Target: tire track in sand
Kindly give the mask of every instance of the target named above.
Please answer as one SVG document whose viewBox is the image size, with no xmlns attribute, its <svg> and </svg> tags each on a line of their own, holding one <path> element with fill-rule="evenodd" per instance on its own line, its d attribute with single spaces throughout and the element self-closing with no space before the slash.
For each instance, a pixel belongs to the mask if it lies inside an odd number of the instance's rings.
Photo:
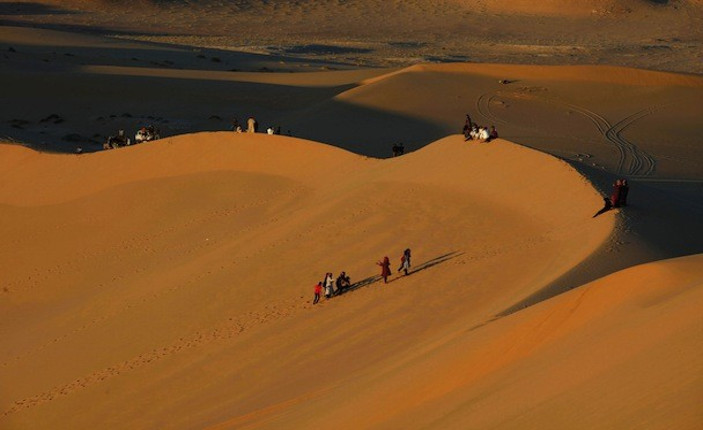
<svg viewBox="0 0 703 430">
<path fill-rule="evenodd" d="M 542 99 L 545 103 L 565 107 L 586 117 L 597 129 L 600 135 L 616 149 L 618 156 L 616 171 L 619 174 L 624 174 L 632 176 L 649 176 L 653 174 L 656 168 L 656 160 L 653 156 L 642 150 L 635 144 L 624 137 L 622 133 L 635 122 L 652 114 L 663 106 L 653 106 L 639 111 L 626 117 L 613 125 L 604 117 L 596 112 L 581 106 L 552 99 Z M 490 92 L 480 95 L 476 102 L 476 108 L 479 114 L 493 122 L 504 125 L 510 124 L 510 122 L 503 120 L 494 114 L 490 106 L 499 95 L 506 98 L 511 98 L 509 93 Z M 512 97 L 521 100 L 525 97 Z M 517 125 L 524 128 L 534 128 Z"/>
</svg>

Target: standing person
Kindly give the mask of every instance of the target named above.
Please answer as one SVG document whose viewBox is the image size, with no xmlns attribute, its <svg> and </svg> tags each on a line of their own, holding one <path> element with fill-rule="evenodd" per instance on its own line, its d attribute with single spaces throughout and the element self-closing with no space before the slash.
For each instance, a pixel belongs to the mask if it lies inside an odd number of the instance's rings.
<svg viewBox="0 0 703 430">
<path fill-rule="evenodd" d="M 469 133 L 471 129 L 472 123 L 471 119 L 469 114 L 467 112 L 466 117 L 465 124 L 462 131 L 466 139 L 470 138 L 469 137 Z"/>
<path fill-rule="evenodd" d="M 376 263 L 377 265 L 381 266 L 382 270 L 381 275 L 384 279 L 384 283 L 387 283 L 387 279 L 391 274 L 390 263 L 389 259 L 386 255 L 381 263 L 381 261 L 380 261 Z"/>
<path fill-rule="evenodd" d="M 324 281 L 325 295 L 327 299 L 331 298 L 334 293 L 333 286 L 334 281 L 333 280 L 333 276 L 331 272 L 327 272 L 326 276 Z"/>
<path fill-rule="evenodd" d="M 622 179 L 617 179 L 613 187 L 613 189 L 610 200 L 611 200 L 611 206 L 616 208 L 620 206 L 621 197 L 622 189 Z"/>
<path fill-rule="evenodd" d="M 256 133 L 258 125 L 254 117 L 249 117 L 247 120 L 247 132 L 250 133 Z"/>
<path fill-rule="evenodd" d="M 620 196 L 620 205 L 623 206 L 627 206 L 627 197 L 629 190 L 629 186 L 626 179 L 623 179 L 621 184 L 622 184 Z"/>
<path fill-rule="evenodd" d="M 314 288 L 314 298 L 313 305 L 318 303 L 320 299 L 320 297 L 322 290 L 322 283 L 321 281 L 317 283 Z"/>
<path fill-rule="evenodd" d="M 405 275 L 408 275 L 408 272 L 410 268 L 410 262 L 411 252 L 409 248 L 404 251 L 404 252 L 401 258 L 401 264 L 398 270 L 399 271 L 403 270 Z"/>
</svg>

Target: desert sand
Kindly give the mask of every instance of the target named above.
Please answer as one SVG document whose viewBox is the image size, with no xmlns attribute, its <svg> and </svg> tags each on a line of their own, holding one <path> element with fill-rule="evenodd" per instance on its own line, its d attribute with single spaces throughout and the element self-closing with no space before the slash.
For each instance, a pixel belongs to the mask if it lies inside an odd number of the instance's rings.
<svg viewBox="0 0 703 430">
<path fill-rule="evenodd" d="M 703 426 L 703 320 L 703 151 L 699 142 L 703 115 L 703 78 L 700 74 L 700 1 L 597 0 L 562 2 L 452 1 L 246 2 L 120 2 L 79 0 L 0 3 L 3 98 L 0 117 L 0 429 L 188 428 L 231 429 L 468 429 L 696 429 Z M 101 150 L 104 139 L 121 127 L 129 134 L 146 123 L 160 127 L 163 139 L 113 150 Z M 351 276 L 352 290 L 313 305 L 313 286 L 327 273 L 345 270 Z M 628 205 L 592 218 L 618 177 L 630 181 Z M 487 143 L 466 140 L 460 133 L 467 112 L 479 125 L 496 125 L 501 137 Z M 282 135 L 233 133 L 230 121 L 255 116 L 263 128 L 281 126 Z M 413 249 L 409 276 L 396 270 L 404 248 Z M 386 285 L 376 263 L 388 255 L 393 273 Z M 390 158 L 392 144 L 403 142 L 407 154 Z"/>
</svg>

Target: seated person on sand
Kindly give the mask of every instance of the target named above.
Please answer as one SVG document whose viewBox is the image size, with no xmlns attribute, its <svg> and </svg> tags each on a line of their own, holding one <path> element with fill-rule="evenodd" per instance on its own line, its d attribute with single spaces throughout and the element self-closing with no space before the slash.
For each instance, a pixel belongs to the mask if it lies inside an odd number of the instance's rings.
<svg viewBox="0 0 703 430">
<path fill-rule="evenodd" d="M 471 140 L 477 140 L 478 138 L 479 131 L 477 125 L 475 124 L 474 123 L 470 131 L 469 132 L 469 136 Z"/>
<path fill-rule="evenodd" d="M 491 125 L 490 135 L 489 133 L 490 140 L 493 140 L 499 138 L 498 133 L 494 125 Z"/>
<path fill-rule="evenodd" d="M 336 280 L 336 282 L 337 294 L 341 294 L 350 287 L 350 280 L 349 276 L 347 276 L 345 272 L 341 272 L 341 273 Z"/>
<path fill-rule="evenodd" d="M 479 128 L 478 139 L 482 142 L 487 142 L 490 140 L 490 136 L 487 128 L 485 127 L 481 127 Z"/>
<path fill-rule="evenodd" d="M 267 128 L 267 134 L 269 135 L 273 135 L 274 133 L 274 129 L 272 127 L 268 127 L 270 128 Z"/>
</svg>

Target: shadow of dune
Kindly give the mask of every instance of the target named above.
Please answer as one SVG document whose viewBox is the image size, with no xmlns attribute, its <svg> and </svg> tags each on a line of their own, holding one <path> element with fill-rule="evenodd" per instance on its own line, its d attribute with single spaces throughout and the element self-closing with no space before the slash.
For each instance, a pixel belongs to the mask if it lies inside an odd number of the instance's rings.
<svg viewBox="0 0 703 430">
<path fill-rule="evenodd" d="M 387 158 L 392 156 L 392 146 L 397 143 L 403 143 L 407 153 L 421 148 L 456 131 L 431 121 L 387 111 L 364 107 L 333 99 L 303 111 L 284 116 L 286 123 L 290 124 L 296 137 L 327 143 L 359 154 L 379 158 Z"/>
<path fill-rule="evenodd" d="M 629 178 L 630 192 L 628 196 L 628 207 L 610 210 L 616 217 L 616 227 L 610 239 L 584 261 L 538 291 L 500 312 L 497 317 L 506 316 L 613 273 L 630 267 L 655 261 L 703 253 L 703 230 L 700 223 L 703 218 L 703 194 L 684 186 L 680 187 L 676 181 L 667 182 L 655 186 Z M 621 177 L 577 163 L 565 160 L 589 180 L 604 196 L 609 195 L 614 181 Z M 584 222 L 590 222 L 592 214 L 584 214 Z M 684 179 L 681 184 L 687 185 Z M 594 207 L 594 212 L 600 208 Z"/>
<path fill-rule="evenodd" d="M 187 79 L 170 77 L 129 75 L 128 68 L 112 74 L 83 71 L 81 64 L 69 64 L 59 73 L 48 73 L 40 80 L 29 80 L 22 68 L 0 70 L 6 90 L 3 95 L 6 102 L 0 108 L 0 135 L 10 141 L 18 141 L 37 150 L 72 153 L 78 144 L 87 152 L 100 150 L 105 139 L 122 128 L 132 137 L 139 127 L 150 124 L 160 127 L 162 137 L 204 131 L 231 131 L 231 120 L 236 117 L 242 125 L 248 116 L 256 117 L 261 129 L 281 126 L 281 133 L 333 145 L 363 155 L 377 157 L 391 157 L 393 144 L 403 142 L 408 153 L 449 134 L 447 129 L 428 121 L 396 113 L 358 106 L 335 100 L 335 96 L 355 86 L 351 84 L 322 87 L 314 87 L 238 81 L 235 73 L 230 81 L 220 77 L 195 76 Z M 84 50 L 67 47 L 56 47 L 55 57 L 64 57 L 67 52 L 79 60 L 81 55 L 97 55 L 91 47 Z M 66 120 L 60 124 L 41 122 L 42 118 L 56 114 Z M 110 57 L 122 56 L 125 62 L 132 52 L 119 50 Z M 66 142 L 66 136 L 81 136 L 83 140 L 76 138 Z M 174 68 L 178 68 L 177 56 L 173 58 Z M 158 57 L 162 61 L 173 57 Z M 17 46 L 18 53 L 25 48 Z M 186 53 L 193 59 L 195 53 Z M 229 61 L 223 56 L 223 64 Z M 141 69 L 135 66 L 135 74 Z"/>
</svg>

